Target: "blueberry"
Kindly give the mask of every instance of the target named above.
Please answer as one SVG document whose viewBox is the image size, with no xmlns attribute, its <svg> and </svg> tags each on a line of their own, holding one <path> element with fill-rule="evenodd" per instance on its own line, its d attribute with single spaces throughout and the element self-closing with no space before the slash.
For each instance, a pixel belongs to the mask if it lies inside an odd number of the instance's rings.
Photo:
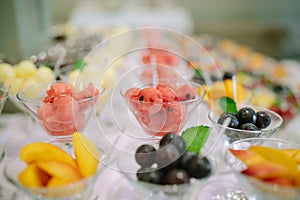
<svg viewBox="0 0 300 200">
<path fill-rule="evenodd" d="M 232 79 L 234 75 L 234 73 L 230 72 L 225 72 L 223 76 L 223 80 L 230 79 Z"/>
<path fill-rule="evenodd" d="M 177 148 L 172 144 L 168 144 L 168 145 L 163 146 L 159 149 L 158 149 L 155 160 L 158 166 L 158 168 L 162 168 L 167 169 L 174 168 L 176 167 L 181 154 L 179 152 Z"/>
<path fill-rule="evenodd" d="M 202 157 L 194 156 L 193 158 L 188 161 L 188 164 L 187 171 L 191 177 L 193 177 L 199 179 L 207 176 L 211 173 L 212 167 L 211 169 L 211 165 L 209 161 L 206 157 Z"/>
<path fill-rule="evenodd" d="M 259 111 L 256 113 L 257 117 L 256 126 L 259 128 L 265 128 L 269 126 L 271 122 L 271 118 L 266 112 L 262 111 Z"/>
<path fill-rule="evenodd" d="M 251 123 L 244 123 L 246 124 L 242 124 L 240 127 L 241 130 L 254 131 L 260 131 L 260 129 L 253 124 Z"/>
<path fill-rule="evenodd" d="M 142 168 L 138 170 L 136 176 L 137 174 L 137 179 L 141 181 L 157 184 L 162 184 L 162 182 L 164 178 L 164 174 L 159 170 L 152 168 Z"/>
<path fill-rule="evenodd" d="M 228 126 L 228 127 L 233 128 L 238 128 L 239 124 L 239 122 L 237 118 L 234 114 L 230 113 L 222 113 L 219 118 L 217 122 L 217 123 L 222 125 L 227 118 L 230 118 L 230 122 Z"/>
<path fill-rule="evenodd" d="M 160 148 L 169 144 L 173 144 L 178 150 L 180 154 L 183 154 L 184 153 L 186 149 L 186 145 L 185 142 L 182 137 L 176 134 L 171 133 L 167 133 L 169 134 L 164 135 L 160 141 Z"/>
<path fill-rule="evenodd" d="M 240 124 L 251 123 L 255 124 L 257 119 L 256 113 L 252 108 L 248 107 L 244 107 L 239 110 L 238 109 L 237 116 L 236 114 L 238 120 Z"/>
<path fill-rule="evenodd" d="M 190 182 L 190 178 L 188 173 L 184 170 L 180 169 L 173 169 L 171 170 L 166 174 L 164 184 L 183 184 L 188 183 Z"/>
<path fill-rule="evenodd" d="M 197 158 L 197 154 L 193 152 L 189 151 L 188 151 L 184 153 L 180 158 L 178 162 L 179 162 L 177 168 L 183 169 L 187 169 L 188 164 L 189 160 L 196 156 Z"/>
<path fill-rule="evenodd" d="M 146 144 L 139 146 L 135 153 L 135 159 L 140 166 L 145 167 L 150 166 L 155 163 L 156 149 L 151 145 Z"/>
</svg>

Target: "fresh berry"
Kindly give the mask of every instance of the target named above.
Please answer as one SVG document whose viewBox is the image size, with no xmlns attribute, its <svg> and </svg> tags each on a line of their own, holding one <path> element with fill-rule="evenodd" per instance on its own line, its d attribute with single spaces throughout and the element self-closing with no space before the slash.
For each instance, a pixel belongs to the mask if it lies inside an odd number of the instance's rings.
<svg viewBox="0 0 300 200">
<path fill-rule="evenodd" d="M 258 111 L 256 114 L 257 118 L 256 125 L 258 128 L 264 128 L 268 127 L 271 123 L 271 118 L 266 112 L 262 111 Z"/>
<path fill-rule="evenodd" d="M 183 169 L 187 169 L 188 164 L 189 160 L 193 158 L 195 156 L 197 156 L 197 154 L 191 151 L 188 151 L 186 152 L 180 157 L 179 162 L 177 168 Z"/>
<path fill-rule="evenodd" d="M 230 79 L 232 79 L 234 75 L 232 72 L 225 72 L 223 76 L 223 80 Z"/>
<path fill-rule="evenodd" d="M 169 133 L 165 135 L 164 135 L 160 141 L 160 148 L 169 144 L 173 144 L 178 150 L 180 154 L 183 154 L 185 152 L 186 148 L 185 142 L 182 137 L 176 134 Z"/>
<path fill-rule="evenodd" d="M 155 160 L 158 166 L 158 168 L 163 168 L 167 170 L 168 169 L 176 167 L 179 158 L 181 154 L 179 152 L 176 146 L 172 144 L 167 144 L 169 145 L 162 146 L 157 152 Z"/>
<path fill-rule="evenodd" d="M 211 165 L 209 161 L 206 157 L 202 157 L 194 156 L 193 158 L 189 160 L 187 170 L 190 176 L 199 179 L 205 177 L 209 175 L 211 171 L 212 170 Z"/>
<path fill-rule="evenodd" d="M 166 174 L 164 184 L 183 184 L 188 183 L 190 182 L 190 178 L 188 173 L 184 170 L 180 169 L 173 169 L 171 170 Z"/>
<path fill-rule="evenodd" d="M 254 131 L 260 131 L 260 129 L 253 124 L 251 123 L 244 123 L 246 124 L 242 124 L 240 127 L 241 130 Z"/>
<path fill-rule="evenodd" d="M 234 114 L 230 113 L 225 112 L 227 113 L 222 113 L 217 122 L 222 125 L 228 117 L 229 119 L 230 117 L 230 121 L 228 127 L 233 128 L 238 128 L 239 124 L 239 122 L 237 118 Z"/>
<path fill-rule="evenodd" d="M 138 180 L 146 182 L 158 184 L 162 184 L 162 181 L 164 176 L 162 172 L 156 169 L 152 168 L 142 168 L 138 170 L 137 175 Z"/>
<path fill-rule="evenodd" d="M 240 124 L 251 123 L 255 124 L 257 119 L 256 113 L 252 108 L 248 107 L 244 107 L 239 110 L 238 111 L 236 117 L 237 115 L 237 119 L 238 119 Z"/>
<path fill-rule="evenodd" d="M 146 144 L 142 145 L 136 150 L 135 155 L 135 159 L 140 166 L 145 167 L 151 166 L 155 162 L 155 158 L 156 150 L 152 145 L 151 145 Z"/>
</svg>

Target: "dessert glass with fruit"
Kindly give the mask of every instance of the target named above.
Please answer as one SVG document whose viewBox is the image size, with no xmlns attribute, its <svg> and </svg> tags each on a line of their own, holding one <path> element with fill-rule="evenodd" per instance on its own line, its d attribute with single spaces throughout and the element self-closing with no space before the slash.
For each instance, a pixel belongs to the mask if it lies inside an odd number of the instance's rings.
<svg viewBox="0 0 300 200">
<path fill-rule="evenodd" d="M 251 105 L 238 105 L 232 104 L 235 108 L 233 108 L 218 106 L 213 109 L 209 112 L 208 117 L 216 129 L 220 131 L 223 127 L 225 129 L 224 134 L 220 135 L 223 141 L 225 146 L 229 145 L 233 142 L 238 140 L 247 138 L 266 137 L 270 137 L 278 130 L 279 130 L 283 123 L 283 120 L 281 116 L 275 112 L 269 109 Z M 228 125 L 223 125 L 226 119 L 228 119 Z M 230 98 L 224 98 L 227 100 L 233 102 Z"/>
<path fill-rule="evenodd" d="M 206 92 L 204 88 L 199 84 L 182 79 L 165 79 L 158 82 L 150 80 L 140 81 L 136 83 L 127 85 L 121 88 L 120 92 L 123 99 L 130 111 L 135 117 L 141 127 L 142 127 L 146 134 L 147 135 L 142 137 L 160 138 L 169 133 L 179 134 L 187 123 L 194 112 L 203 101 Z"/>
<path fill-rule="evenodd" d="M 300 172 L 299 168 L 300 160 L 300 145 L 293 142 L 270 138 L 249 138 L 233 142 L 228 148 L 229 150 L 226 154 L 225 159 L 227 164 L 230 165 L 235 174 L 236 174 L 247 192 L 247 196 L 252 199 L 263 200 L 278 200 L 285 199 L 294 200 L 299 199 L 300 193 Z"/>
<path fill-rule="evenodd" d="M 190 137 L 194 138 L 193 134 L 199 130 L 204 134 L 208 133 L 209 128 L 204 126 L 199 127 L 195 127 L 183 132 L 182 136 L 171 133 L 164 135 L 159 142 L 155 141 L 133 141 L 126 149 L 120 157 L 118 163 L 121 172 L 134 187 L 138 195 L 143 196 L 147 199 L 179 199 L 181 200 L 190 199 L 195 195 L 196 191 L 201 189 L 207 181 L 216 171 L 216 164 L 214 158 L 208 154 L 209 147 L 205 145 L 205 140 L 202 147 L 190 148 L 191 144 L 188 138 Z"/>
<path fill-rule="evenodd" d="M 72 134 L 77 131 L 83 131 L 85 128 L 91 116 L 94 107 L 97 103 L 99 96 L 105 90 L 100 85 L 100 89 L 89 82 L 76 82 L 72 84 L 64 82 L 52 82 L 48 83 L 43 83 L 30 86 L 17 93 L 17 98 L 24 106 L 33 118 L 42 126 L 49 136 L 54 138 L 58 141 L 65 142 L 72 142 Z"/>
<path fill-rule="evenodd" d="M 79 132 L 73 134 L 74 145 L 72 149 L 73 153 L 65 151 L 60 147 L 60 143 L 55 141 L 49 142 L 35 142 L 27 144 L 22 147 L 18 155 L 7 160 L 4 169 L 4 175 L 7 181 L 14 186 L 17 190 L 12 196 L 17 199 L 20 198 L 41 199 L 49 200 L 53 199 L 62 200 L 85 199 L 95 198 L 94 186 L 97 179 L 105 167 L 103 163 L 110 162 L 111 158 L 108 157 L 105 150 L 93 144 L 89 139 Z"/>
</svg>

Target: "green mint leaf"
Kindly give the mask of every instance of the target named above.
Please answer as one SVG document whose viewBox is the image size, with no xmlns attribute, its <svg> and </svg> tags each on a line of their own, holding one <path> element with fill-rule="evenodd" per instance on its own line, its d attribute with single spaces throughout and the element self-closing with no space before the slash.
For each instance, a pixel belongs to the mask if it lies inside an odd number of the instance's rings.
<svg viewBox="0 0 300 200">
<path fill-rule="evenodd" d="M 73 65 L 72 71 L 73 70 L 75 70 L 83 68 L 85 65 L 84 61 L 82 60 L 76 60 L 74 64 Z"/>
<path fill-rule="evenodd" d="M 195 71 L 195 76 L 201 80 L 204 80 L 204 78 L 200 69 L 195 69 L 194 73 Z"/>
<path fill-rule="evenodd" d="M 185 142 L 187 147 L 187 151 L 191 151 L 197 153 L 195 154 L 199 154 L 200 153 L 202 148 L 206 142 L 207 139 L 210 132 L 211 127 L 201 125 L 201 126 L 192 127 L 187 129 L 182 132 L 182 135 L 181 135 Z"/>
<path fill-rule="evenodd" d="M 223 111 L 224 112 L 230 112 L 236 114 L 237 112 L 236 102 L 232 99 L 228 97 L 224 97 L 226 96 L 222 97 L 219 100 L 219 105 Z"/>
</svg>

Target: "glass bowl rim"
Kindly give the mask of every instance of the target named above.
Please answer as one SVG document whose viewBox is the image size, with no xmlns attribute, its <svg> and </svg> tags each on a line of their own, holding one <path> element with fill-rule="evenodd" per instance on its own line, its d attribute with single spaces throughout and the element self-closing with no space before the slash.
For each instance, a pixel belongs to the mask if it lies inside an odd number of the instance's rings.
<svg viewBox="0 0 300 200">
<path fill-rule="evenodd" d="M 197 95 L 198 94 L 194 99 L 185 100 L 181 101 L 162 102 L 142 102 L 151 104 L 155 103 L 165 105 L 178 103 L 179 104 L 185 104 L 197 101 L 202 101 L 204 98 L 207 92 L 204 86 L 197 83 L 197 82 L 186 80 L 185 82 L 184 80 L 180 81 L 171 79 L 163 79 L 163 83 L 174 82 L 190 83 L 189 84 L 189 85 L 193 85 L 194 87 L 201 88 L 201 93 L 200 95 L 198 91 L 195 91 Z M 132 83 L 126 85 L 127 87 L 126 88 L 121 88 L 120 92 L 121 96 L 130 102 L 134 102 L 136 103 L 140 102 L 139 100 L 135 100 L 125 96 L 126 91 L 131 88 L 137 88 L 133 86 L 136 86 L 141 85 L 140 83 L 142 83 L 143 86 L 154 83 L 151 81 L 142 81 L 138 82 Z M 133 87 L 129 87 L 128 86 L 132 86 Z M 149 87 L 145 87 L 143 88 L 147 88 Z M 160 84 L 159 81 L 158 84 Z M 164 82 L 165 81 L 167 82 Z"/>
<path fill-rule="evenodd" d="M 224 128 L 226 130 L 235 131 L 233 132 L 242 133 L 262 133 L 262 134 L 276 131 L 277 130 L 282 126 L 284 121 L 282 117 L 277 113 L 271 110 L 272 109 L 264 108 L 259 106 L 253 105 L 244 105 L 242 106 L 253 108 L 258 111 L 255 112 L 262 111 L 267 111 L 267 112 L 272 114 L 272 115 L 276 116 L 277 119 L 279 119 L 279 124 L 272 128 L 265 127 L 267 128 L 263 129 L 262 129 L 258 131 L 252 131 L 237 129 L 222 125 L 218 123 L 213 118 L 213 116 L 216 116 L 216 113 L 213 111 L 218 108 L 211 109 L 208 113 L 208 117 L 211 122 L 216 126 L 220 128 Z"/>
<path fill-rule="evenodd" d="M 45 90 L 48 90 L 50 86 L 55 83 L 65 83 L 73 85 L 76 84 L 74 85 L 78 84 L 77 82 L 71 83 L 70 83 L 63 81 L 51 81 L 53 82 L 40 83 L 33 85 L 31 85 L 23 89 L 18 92 L 17 92 L 16 96 L 17 98 L 20 102 L 33 104 L 40 105 L 44 104 L 46 103 L 34 101 L 34 99 L 26 98 L 23 97 L 23 94 L 29 89 L 41 86 L 49 86 L 49 87 L 45 87 Z M 105 90 L 104 86 L 101 84 L 97 84 L 101 87 L 97 88 L 95 88 L 99 90 L 99 94 L 98 95 L 94 95 L 80 100 L 77 100 L 78 103 L 89 101 L 93 99 L 95 99 L 101 95 Z M 92 82 L 79 82 L 79 84 L 83 83 L 88 85 L 90 83 L 95 84 Z"/>
</svg>

